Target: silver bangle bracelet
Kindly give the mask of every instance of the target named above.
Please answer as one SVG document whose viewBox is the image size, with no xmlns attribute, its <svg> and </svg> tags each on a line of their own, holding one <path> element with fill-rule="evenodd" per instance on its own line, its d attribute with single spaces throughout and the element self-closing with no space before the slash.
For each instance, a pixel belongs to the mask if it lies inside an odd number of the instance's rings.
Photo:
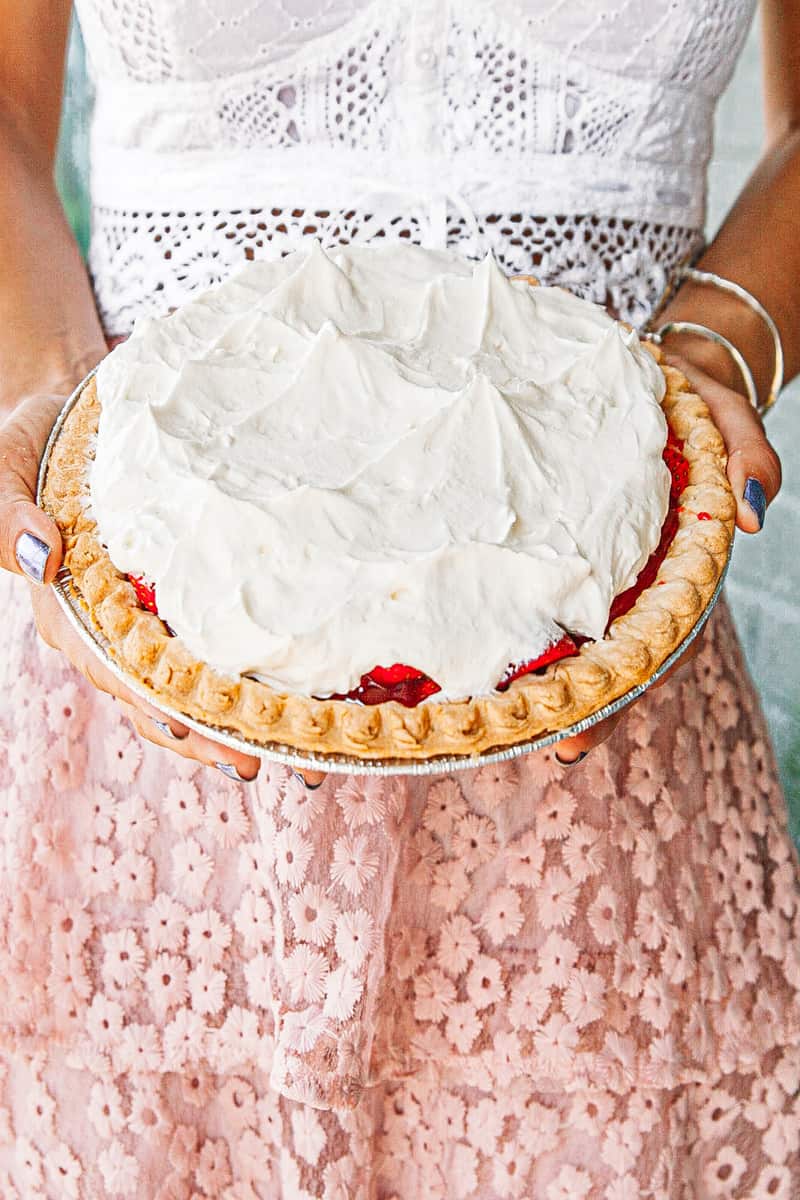
<svg viewBox="0 0 800 1200">
<path fill-rule="evenodd" d="M 764 406 L 759 406 L 757 390 L 752 373 L 740 351 L 726 337 L 707 327 L 697 323 L 685 321 L 672 321 L 664 324 L 656 331 L 649 334 L 650 340 L 660 345 L 663 337 L 670 332 L 687 332 L 696 334 L 724 347 L 735 361 L 744 381 L 749 401 L 754 408 L 759 412 L 765 411 Z"/>
<path fill-rule="evenodd" d="M 775 365 L 773 377 L 768 394 L 763 403 L 759 403 L 752 374 L 741 353 L 728 339 L 704 326 L 688 322 L 670 322 L 658 329 L 653 340 L 659 341 L 665 332 L 672 330 L 694 332 L 707 337 L 725 347 L 736 361 L 745 382 L 750 400 L 761 416 L 775 403 L 783 386 L 784 376 L 784 354 L 780 333 L 774 320 L 759 300 L 743 286 L 709 271 L 704 271 L 688 265 L 678 265 L 671 274 L 670 285 L 674 279 L 689 279 L 699 283 L 714 286 L 739 298 L 761 317 L 770 332 L 774 343 Z M 674 286 L 669 286 L 656 311 L 660 311 L 666 303 L 666 296 L 672 294 L 677 290 Z"/>
</svg>

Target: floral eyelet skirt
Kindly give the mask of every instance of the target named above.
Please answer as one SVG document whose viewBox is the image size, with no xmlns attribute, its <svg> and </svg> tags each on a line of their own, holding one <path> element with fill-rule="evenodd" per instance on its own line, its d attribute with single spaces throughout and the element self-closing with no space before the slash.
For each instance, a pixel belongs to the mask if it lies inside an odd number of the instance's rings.
<svg viewBox="0 0 800 1200">
<path fill-rule="evenodd" d="M 636 706 L 604 745 L 567 771 L 547 751 L 506 764 L 416 780 L 333 776 L 309 793 L 282 767 L 266 764 L 250 787 L 140 741 L 109 697 L 96 693 L 34 634 L 25 584 L 0 575 L 0 1153 L 0 1196 L 13 1199 L 286 1200 L 601 1200 L 797 1200 L 800 1190 L 800 875 L 764 721 L 724 602 L 717 607 L 698 658 Z"/>
</svg>

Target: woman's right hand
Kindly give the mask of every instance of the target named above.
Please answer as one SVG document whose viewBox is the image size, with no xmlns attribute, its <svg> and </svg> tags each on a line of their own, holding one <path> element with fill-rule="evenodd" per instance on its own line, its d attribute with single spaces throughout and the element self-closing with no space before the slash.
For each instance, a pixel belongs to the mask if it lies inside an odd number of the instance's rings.
<svg viewBox="0 0 800 1200">
<path fill-rule="evenodd" d="M 260 759 L 235 752 L 202 736 L 171 719 L 126 687 L 83 642 L 68 620 L 49 585 L 62 565 L 63 549 L 59 528 L 34 502 L 39 464 L 50 430 L 66 398 L 64 394 L 31 394 L 20 401 L 0 422 L 0 567 L 28 577 L 37 628 L 45 643 L 62 652 L 93 686 L 117 699 L 142 738 L 208 765 L 218 766 L 230 775 L 232 770 L 245 780 L 256 778 Z"/>
</svg>

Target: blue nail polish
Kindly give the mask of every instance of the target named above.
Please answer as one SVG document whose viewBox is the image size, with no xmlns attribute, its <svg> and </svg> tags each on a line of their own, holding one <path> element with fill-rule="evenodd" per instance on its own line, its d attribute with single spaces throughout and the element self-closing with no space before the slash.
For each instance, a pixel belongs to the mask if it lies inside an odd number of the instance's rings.
<svg viewBox="0 0 800 1200">
<path fill-rule="evenodd" d="M 35 583 L 42 584 L 51 548 L 43 541 L 34 535 L 26 531 L 18 537 L 15 547 L 15 557 L 22 571 Z"/>
<path fill-rule="evenodd" d="M 218 762 L 214 764 L 219 770 L 229 778 L 238 782 L 252 782 L 239 774 L 237 768 L 232 764 Z"/>
<path fill-rule="evenodd" d="M 755 477 L 749 477 L 746 482 L 743 494 L 743 498 L 751 508 L 757 517 L 759 529 L 763 528 L 766 511 L 766 496 L 762 485 Z"/>
</svg>

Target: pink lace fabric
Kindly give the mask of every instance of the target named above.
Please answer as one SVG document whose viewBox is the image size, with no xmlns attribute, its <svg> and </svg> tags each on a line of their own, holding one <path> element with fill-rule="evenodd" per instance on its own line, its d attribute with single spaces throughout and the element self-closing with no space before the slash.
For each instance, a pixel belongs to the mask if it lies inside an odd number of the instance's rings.
<svg viewBox="0 0 800 1200">
<path fill-rule="evenodd" d="M 699 1200 L 706 1197 L 789 1200 L 800 1194 L 800 896 L 798 866 L 764 722 L 724 602 L 716 609 L 699 658 L 633 708 L 609 740 L 575 767 L 563 770 L 548 751 L 502 765 L 415 779 L 330 776 L 318 791 L 306 791 L 284 767 L 266 764 L 250 787 L 140 741 L 111 699 L 95 691 L 35 635 L 24 582 L 1 576 L 0 692 L 0 1195 L 6 1200 L 137 1198 L 141 1200 L 417 1200 L 434 1196 L 451 1200 Z"/>
</svg>

